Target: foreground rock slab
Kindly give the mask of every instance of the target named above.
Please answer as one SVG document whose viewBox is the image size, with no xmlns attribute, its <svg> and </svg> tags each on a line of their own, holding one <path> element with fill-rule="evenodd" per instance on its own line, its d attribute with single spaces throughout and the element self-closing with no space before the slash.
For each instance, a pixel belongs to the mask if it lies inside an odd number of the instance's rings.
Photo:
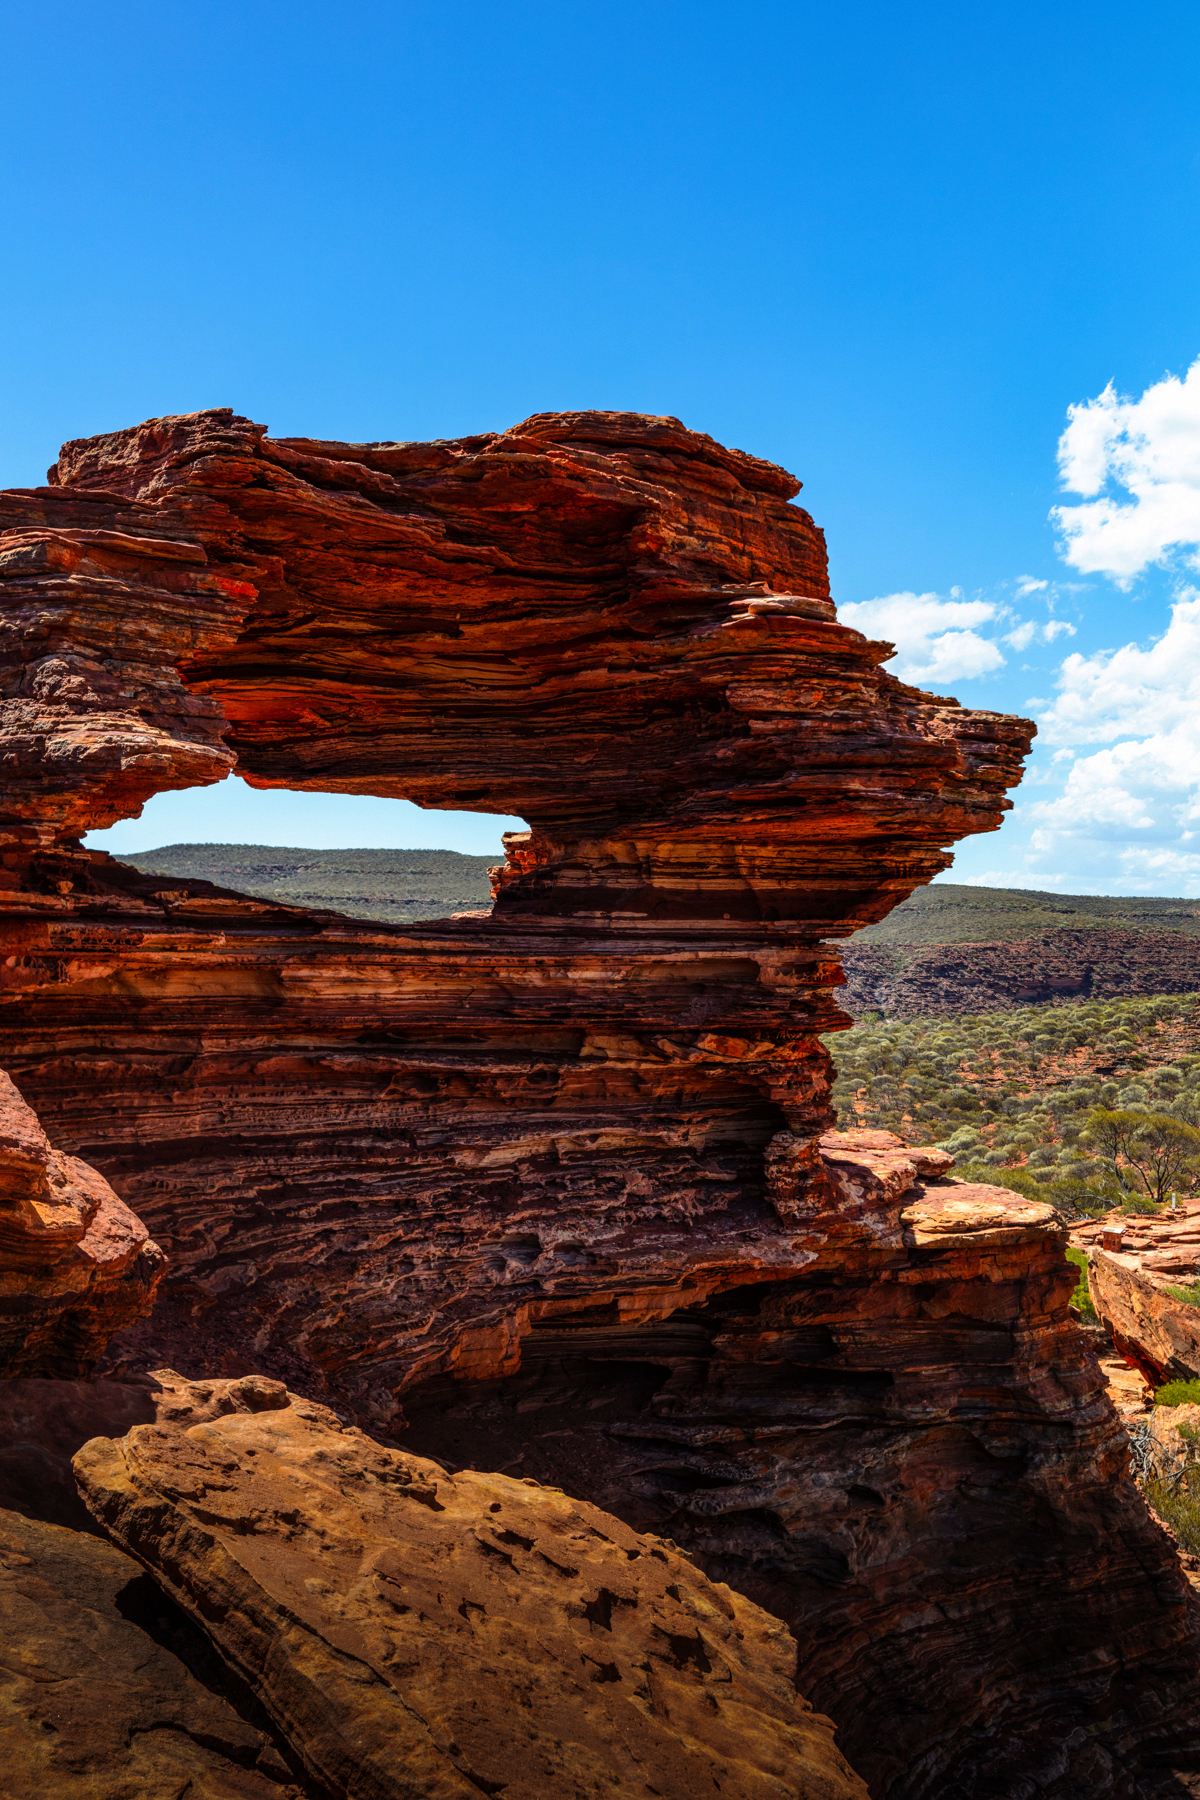
<svg viewBox="0 0 1200 1800">
<path fill-rule="evenodd" d="M 202 1423 L 138 1425 L 121 1440 L 93 1439 L 74 1460 L 81 1491 L 98 1520 L 211 1635 L 226 1660 L 251 1685 L 318 1785 L 364 1800 L 475 1800 L 480 1792 L 521 1800 L 657 1794 L 669 1800 L 865 1800 L 867 1790 L 836 1751 L 831 1722 L 810 1710 L 794 1689 L 795 1642 L 778 1620 L 702 1575 L 674 1549 L 558 1492 L 495 1475 L 447 1474 L 437 1464 L 382 1447 L 274 1382 L 250 1378 L 228 1386 L 241 1409 Z"/>
<path fill-rule="evenodd" d="M 224 1672 L 202 1638 L 162 1596 L 136 1563 L 97 1537 L 0 1510 L 0 1790 L 7 1800 L 183 1800 L 305 1800 L 312 1790 L 295 1780 L 266 1732 L 243 1715 L 223 1691 Z"/>
</svg>

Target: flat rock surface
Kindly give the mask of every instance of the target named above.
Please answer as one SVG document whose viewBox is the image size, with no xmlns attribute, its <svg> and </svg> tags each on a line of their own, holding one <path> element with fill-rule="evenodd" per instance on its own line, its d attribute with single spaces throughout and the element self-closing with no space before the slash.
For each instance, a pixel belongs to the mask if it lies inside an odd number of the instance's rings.
<svg viewBox="0 0 1200 1800">
<path fill-rule="evenodd" d="M 671 1547 L 557 1491 L 495 1475 L 446 1474 L 438 1464 L 383 1448 L 325 1411 L 262 1379 L 242 1386 L 241 1403 L 256 1406 L 202 1422 L 137 1426 L 122 1440 L 95 1439 L 78 1454 L 75 1467 L 87 1502 L 114 1540 L 142 1560 L 187 1611 L 201 1617 L 226 1660 L 246 1678 L 318 1783 L 356 1796 L 472 1800 L 481 1792 L 513 1800 L 658 1795 L 674 1800 L 845 1800 L 868 1793 L 834 1747 L 832 1725 L 796 1695 L 794 1641 L 779 1621 L 705 1576 Z"/>
</svg>

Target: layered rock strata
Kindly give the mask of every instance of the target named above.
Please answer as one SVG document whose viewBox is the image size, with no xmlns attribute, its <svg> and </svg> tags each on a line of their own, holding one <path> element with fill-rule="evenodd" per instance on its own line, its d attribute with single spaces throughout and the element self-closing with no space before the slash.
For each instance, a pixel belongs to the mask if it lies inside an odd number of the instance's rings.
<svg viewBox="0 0 1200 1800">
<path fill-rule="evenodd" d="M 814 1138 L 832 1122 L 820 1032 L 838 1023 L 836 958 L 821 940 L 865 924 L 948 862 L 947 841 L 998 823 L 1032 728 L 906 688 L 879 668 L 889 650 L 838 624 L 829 598 L 823 541 L 785 472 L 666 421 L 603 413 L 537 417 L 512 431 L 428 446 L 274 442 L 248 421 L 215 411 L 66 446 L 46 488 L 7 495 L 0 506 L 6 820 L 0 1056 L 58 1144 L 93 1161 L 167 1248 L 173 1268 L 141 1361 L 236 1358 L 339 1391 L 385 1425 L 406 1382 L 447 1370 L 490 1375 L 518 1367 L 520 1337 L 535 1317 L 603 1297 L 632 1318 L 794 1266 L 797 1250 L 766 1179 L 766 1146 L 786 1131 L 796 1169 L 816 1169 Z M 533 829 L 511 840 L 492 916 L 391 930 L 241 899 L 200 884 L 143 876 L 77 848 L 72 833 L 107 822 L 159 788 L 218 778 L 234 758 L 251 782 L 366 792 L 521 814 Z"/>
<path fill-rule="evenodd" d="M 1116 1350 L 1155 1388 L 1174 1380 L 1192 1381 L 1200 1379 L 1200 1308 L 1170 1293 L 1170 1275 L 1148 1269 L 1139 1254 L 1093 1248 L 1089 1253 L 1088 1282 L 1095 1311 L 1110 1333 Z"/>
<path fill-rule="evenodd" d="M 278 1384 L 254 1378 L 229 1386 L 230 1411 L 188 1424 L 184 1383 L 177 1423 L 136 1426 L 123 1440 L 93 1439 L 74 1459 L 84 1497 L 116 1542 L 147 1565 L 168 1593 L 211 1634 L 229 1663 L 248 1681 L 321 1790 L 387 1800 L 474 1800 L 480 1792 L 521 1800 L 662 1795 L 667 1800 L 866 1800 L 867 1790 L 835 1749 L 830 1721 L 812 1713 L 795 1691 L 795 1645 L 778 1620 L 701 1574 L 669 1545 L 631 1532 L 590 1505 L 502 1476 L 459 1473 L 375 1444 L 323 1408 L 297 1400 Z"/>
<path fill-rule="evenodd" d="M 1173 1545 L 1149 1518 L 1128 1474 L 1128 1447 L 1088 1343 L 1066 1315 L 1077 1272 L 1062 1256 L 1066 1230 L 1051 1209 L 1005 1190 L 944 1180 L 945 1153 L 909 1151 L 886 1132 L 850 1132 L 824 1140 L 831 1192 L 822 1209 L 808 1193 L 805 1224 L 824 1223 L 830 1235 L 800 1276 L 724 1295 L 648 1328 L 624 1329 L 602 1317 L 531 1333 L 522 1377 L 480 1386 L 434 1385 L 406 1396 L 417 1451 L 550 1480 L 617 1512 L 638 1529 L 666 1532 L 711 1573 L 767 1606 L 793 1628 L 807 1697 L 837 1720 L 840 1746 L 873 1792 L 893 1799 L 1021 1793 L 1056 1795 L 1157 1792 L 1157 1771 L 1191 1766 L 1197 1619 Z"/>
<path fill-rule="evenodd" d="M 83 1161 L 52 1148 L 37 1119 L 7 1076 L 0 1070 L 0 1378 L 44 1374 L 65 1378 L 89 1374 L 115 1332 L 150 1312 L 165 1260 L 140 1219 L 119 1199 L 107 1181 Z"/>
<path fill-rule="evenodd" d="M 836 623 L 820 537 L 785 473 L 666 421 L 597 413 L 538 418 L 511 432 L 418 446 L 275 442 L 231 413 L 208 413 L 66 447 L 47 488 L 5 497 L 0 515 L 4 804 L 0 1056 L 54 1144 L 100 1170 L 172 1258 L 153 1317 L 121 1337 L 122 1365 L 235 1375 L 259 1367 L 393 1434 L 471 1402 L 519 1410 L 545 1372 L 583 1367 L 560 1425 L 576 1494 L 617 1482 L 610 1510 L 676 1520 L 699 1557 L 788 1620 L 877 1797 L 1142 1792 L 1195 1746 L 1196 1651 L 1186 1585 L 1124 1476 L 1124 1448 L 1092 1359 L 1065 1315 L 1072 1280 L 1055 1221 L 1010 1199 L 938 1186 L 941 1163 L 886 1142 L 829 1143 L 829 1064 L 817 1036 L 843 1022 L 832 946 L 946 865 L 954 838 L 998 823 L 1032 728 L 903 687 L 879 667 L 890 650 Z M 257 784 L 372 793 L 520 815 L 490 916 L 389 929 L 128 870 L 76 843 L 159 788 L 216 779 L 233 761 Z M 492 1461 L 554 1456 L 545 1416 L 535 1442 L 514 1428 Z M 597 1442 L 578 1426 L 592 1399 L 597 1422 L 630 1429 Z"/>
</svg>

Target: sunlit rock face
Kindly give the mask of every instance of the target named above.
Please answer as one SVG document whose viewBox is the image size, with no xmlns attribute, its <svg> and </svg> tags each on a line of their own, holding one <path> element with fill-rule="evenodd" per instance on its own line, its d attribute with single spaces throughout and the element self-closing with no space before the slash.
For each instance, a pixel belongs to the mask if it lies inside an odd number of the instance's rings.
<svg viewBox="0 0 1200 1800">
<path fill-rule="evenodd" d="M 1076 1241 L 1089 1239 L 1088 1285 L 1097 1314 L 1110 1333 L 1116 1350 L 1156 1389 L 1170 1381 L 1193 1381 L 1200 1378 L 1200 1310 L 1170 1290 L 1178 1282 L 1195 1283 L 1200 1251 L 1200 1207 L 1178 1217 L 1129 1221 L 1125 1230 L 1110 1231 L 1109 1242 L 1121 1248 L 1105 1249 L 1101 1227 L 1074 1234 Z"/>
<path fill-rule="evenodd" d="M 703 1575 L 671 1545 L 633 1532 L 587 1503 L 502 1475 L 458 1473 L 373 1442 L 328 1412 L 261 1378 L 191 1385 L 162 1372 L 172 1417 L 133 1428 L 121 1441 L 93 1439 L 74 1458 L 82 1496 L 117 1544 L 144 1563 L 172 1599 L 203 1626 L 248 1685 L 321 1793 L 371 1794 L 381 1800 L 467 1800 L 480 1791 L 525 1800 L 642 1800 L 867 1800 L 867 1790 L 835 1748 L 830 1720 L 813 1713 L 796 1690 L 795 1646 L 778 1619 Z"/>
<path fill-rule="evenodd" d="M 0 499 L 5 786 L 0 1058 L 54 1143 L 99 1170 L 171 1258 L 153 1315 L 117 1340 L 118 1366 L 281 1377 L 386 1435 L 470 1395 L 503 1408 L 540 1367 L 582 1365 L 571 1401 L 614 1429 L 598 1453 L 610 1511 L 662 1510 L 615 1426 L 653 1413 L 650 1458 L 689 1468 L 663 1490 L 719 1488 L 739 1501 L 678 1507 L 695 1551 L 788 1619 L 818 1672 L 822 1705 L 861 1740 L 856 1765 L 880 1794 L 1137 1792 L 1142 1770 L 1189 1742 L 1195 1660 L 1184 1583 L 1132 1491 L 1095 1365 L 1069 1327 L 1057 1224 L 995 1216 L 995 1194 L 935 1192 L 939 1165 L 896 1147 L 818 1143 L 833 1122 L 822 1033 L 843 1023 L 835 939 L 873 920 L 947 864 L 954 839 L 998 824 L 1033 728 L 906 688 L 880 668 L 889 651 L 836 622 L 821 538 L 784 472 L 665 420 L 613 414 L 542 415 L 508 432 L 425 446 L 279 442 L 233 414 L 213 411 L 67 446 L 46 487 Z M 161 789 L 217 779 L 233 766 L 255 784 L 377 794 L 520 816 L 490 915 L 390 928 L 132 872 L 76 842 Z M 664 1436 L 656 1409 L 683 1399 L 689 1437 Z M 1047 1625 L 1024 1650 L 1020 1624 L 1036 1598 Z M 782 1468 L 749 1476 L 776 1442 Z M 708 1480 L 718 1444 L 734 1472 Z"/>
</svg>

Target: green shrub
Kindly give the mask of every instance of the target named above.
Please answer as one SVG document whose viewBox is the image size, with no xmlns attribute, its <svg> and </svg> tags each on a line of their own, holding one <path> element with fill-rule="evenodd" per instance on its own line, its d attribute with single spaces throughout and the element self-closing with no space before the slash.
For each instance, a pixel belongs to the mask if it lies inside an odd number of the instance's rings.
<svg viewBox="0 0 1200 1800">
<path fill-rule="evenodd" d="M 1098 1317 L 1091 1299 L 1087 1276 L 1088 1262 L 1087 1253 L 1081 1249 L 1069 1248 L 1065 1252 L 1067 1260 L 1079 1268 L 1079 1278 L 1070 1302 L 1079 1312 L 1084 1321 L 1090 1323 L 1098 1323 Z"/>
<path fill-rule="evenodd" d="M 1183 1548 L 1191 1552 L 1200 1552 L 1200 1495 L 1194 1496 L 1189 1490 L 1186 1478 L 1178 1483 L 1148 1480 L 1142 1489 L 1148 1503 L 1173 1530 Z"/>
<path fill-rule="evenodd" d="M 1122 1196 L 1120 1202 L 1122 1211 L 1128 1214 L 1147 1215 L 1156 1213 L 1160 1210 L 1158 1205 L 1151 1197 L 1131 1192 Z"/>
<path fill-rule="evenodd" d="M 1171 1407 L 1188 1404 L 1200 1404 L 1200 1380 L 1173 1380 L 1155 1392 L 1155 1404 Z"/>
<path fill-rule="evenodd" d="M 1183 1286 L 1168 1286 L 1164 1290 L 1173 1297 L 1189 1305 L 1200 1307 L 1200 1286 L 1187 1287 Z"/>
<path fill-rule="evenodd" d="M 988 1184 L 1017 1194 L 1025 1198 L 1045 1202 L 1047 1195 L 1044 1186 L 1024 1169 L 999 1169 L 975 1162 L 960 1162 L 949 1173 L 950 1178 L 968 1182 Z"/>
</svg>

